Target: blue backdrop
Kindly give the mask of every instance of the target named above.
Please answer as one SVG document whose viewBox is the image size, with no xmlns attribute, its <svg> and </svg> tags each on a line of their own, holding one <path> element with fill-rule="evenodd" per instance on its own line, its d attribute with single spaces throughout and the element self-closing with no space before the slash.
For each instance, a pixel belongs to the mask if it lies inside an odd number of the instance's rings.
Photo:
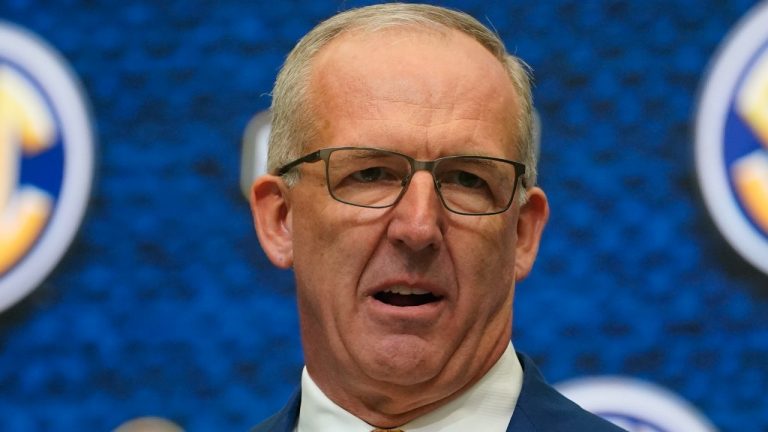
<svg viewBox="0 0 768 432">
<path fill-rule="evenodd" d="M 188 1 L 2 0 L 0 17 L 39 34 L 64 55 L 81 79 L 90 100 L 100 148 L 92 204 L 77 240 L 55 272 L 27 299 L 0 315 L 0 431 L 109 430 L 133 416 L 158 415 L 170 418 L 191 431 L 245 430 L 282 405 L 297 382 L 302 360 L 291 273 L 274 270 L 261 251 L 253 232 L 248 206 L 238 188 L 240 139 L 250 116 L 269 107 L 271 86 L 284 56 L 303 33 L 332 13 L 367 1 Z M 532 65 L 536 76 L 535 100 L 543 123 L 540 179 L 551 200 L 552 215 L 533 276 L 518 287 L 514 332 L 516 347 L 534 356 L 551 382 L 591 374 L 625 374 L 656 382 L 689 399 L 723 431 L 768 431 L 768 277 L 746 264 L 717 232 L 701 201 L 694 170 L 691 128 L 697 90 L 706 66 L 724 36 L 754 3 L 746 0 L 553 1 L 501 1 L 455 0 L 440 3 L 461 9 L 494 26 L 511 49 Z"/>
</svg>

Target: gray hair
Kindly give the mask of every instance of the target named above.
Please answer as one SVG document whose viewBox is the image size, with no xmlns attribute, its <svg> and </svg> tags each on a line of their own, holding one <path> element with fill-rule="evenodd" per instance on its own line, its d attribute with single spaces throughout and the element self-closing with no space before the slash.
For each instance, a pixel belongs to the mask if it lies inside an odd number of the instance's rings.
<svg viewBox="0 0 768 432">
<path fill-rule="evenodd" d="M 277 77 L 272 96 L 272 127 L 269 143 L 267 170 L 274 174 L 282 166 L 299 157 L 316 133 L 316 126 L 312 117 L 312 109 L 307 100 L 312 58 L 325 46 L 342 33 L 353 31 L 375 32 L 382 29 L 397 27 L 418 27 L 439 30 L 458 30 L 474 38 L 497 58 L 505 68 L 519 97 L 520 113 L 517 120 L 519 135 L 515 140 L 520 160 L 527 166 L 523 183 L 527 188 L 536 184 L 537 154 L 533 134 L 533 111 L 529 68 L 521 59 L 507 53 L 503 42 L 498 35 L 469 15 L 462 12 L 435 6 L 419 4 L 389 3 L 348 10 L 338 14 L 321 23 L 302 38 L 290 53 Z M 290 172 L 284 177 L 290 186 L 297 178 Z"/>
</svg>

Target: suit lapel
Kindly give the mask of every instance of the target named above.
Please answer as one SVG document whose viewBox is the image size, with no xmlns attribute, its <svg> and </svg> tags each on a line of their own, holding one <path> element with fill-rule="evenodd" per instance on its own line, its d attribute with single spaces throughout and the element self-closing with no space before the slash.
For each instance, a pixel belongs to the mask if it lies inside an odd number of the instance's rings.
<svg viewBox="0 0 768 432">
<path fill-rule="evenodd" d="M 532 421 L 527 410 L 531 406 L 535 407 L 538 401 L 542 386 L 547 387 L 544 383 L 543 378 L 531 360 L 527 356 L 517 353 L 518 357 L 523 369 L 523 383 L 513 415 L 507 428 L 507 432 L 536 432 L 537 430 Z"/>
<path fill-rule="evenodd" d="M 610 423 L 592 414 L 585 411 L 576 404 L 566 398 L 545 382 L 543 377 L 530 358 L 518 353 L 524 375 L 521 393 L 506 432 L 540 432 L 544 431 L 553 432 L 567 431 L 618 432 L 622 430 Z"/>
<path fill-rule="evenodd" d="M 251 430 L 251 432 L 293 432 L 296 426 L 298 420 L 301 396 L 300 395 L 300 386 L 294 393 L 284 408 L 280 411 L 268 419 Z"/>
</svg>

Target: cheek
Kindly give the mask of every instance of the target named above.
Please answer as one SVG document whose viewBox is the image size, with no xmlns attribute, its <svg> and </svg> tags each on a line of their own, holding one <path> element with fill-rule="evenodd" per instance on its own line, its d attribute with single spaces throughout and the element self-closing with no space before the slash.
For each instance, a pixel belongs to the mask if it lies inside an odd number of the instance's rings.
<svg viewBox="0 0 768 432">
<path fill-rule="evenodd" d="M 452 245 L 458 249 L 453 252 L 460 252 L 466 256 L 474 257 L 479 260 L 502 261 L 513 258 L 517 236 L 515 226 L 515 221 L 513 217 L 502 218 L 497 215 L 490 216 L 477 216 L 472 219 L 461 219 L 462 224 L 454 223 L 446 237 L 452 241 Z M 496 220 L 491 218 L 498 217 Z"/>
<path fill-rule="evenodd" d="M 507 297 L 514 284 L 514 270 L 516 231 L 511 228 L 511 224 L 479 224 L 462 231 L 462 239 L 457 235 L 457 241 L 451 243 L 453 260 L 460 273 L 456 276 L 469 287 L 477 297 L 473 303 L 478 304 L 493 304 L 502 300 Z"/>
<path fill-rule="evenodd" d="M 323 286 L 327 284 L 341 285 L 346 290 L 355 288 L 364 267 L 380 240 L 381 231 L 370 217 L 366 218 L 359 208 L 336 202 L 337 201 L 324 202 L 295 207 L 294 215 L 301 215 L 293 219 L 294 270 L 298 279 L 304 279 L 314 285 Z"/>
</svg>

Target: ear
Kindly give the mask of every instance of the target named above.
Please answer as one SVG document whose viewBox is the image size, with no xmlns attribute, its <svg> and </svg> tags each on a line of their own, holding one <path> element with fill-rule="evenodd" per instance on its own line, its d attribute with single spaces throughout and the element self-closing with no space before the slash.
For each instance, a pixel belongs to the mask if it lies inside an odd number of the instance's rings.
<svg viewBox="0 0 768 432">
<path fill-rule="evenodd" d="M 269 175 L 263 175 L 254 182 L 251 189 L 250 204 L 255 228 L 262 248 L 272 263 L 276 266 L 283 269 L 290 268 L 293 263 L 293 257 L 292 234 L 289 203 L 287 199 L 288 189 L 280 177 Z"/>
<path fill-rule="evenodd" d="M 517 236 L 515 270 L 515 276 L 517 281 L 524 279 L 529 273 L 533 266 L 538 250 L 543 230 L 549 216 L 549 208 L 547 198 L 543 190 L 537 187 L 532 187 L 527 192 L 527 201 L 520 208 L 517 226 Z"/>
</svg>

